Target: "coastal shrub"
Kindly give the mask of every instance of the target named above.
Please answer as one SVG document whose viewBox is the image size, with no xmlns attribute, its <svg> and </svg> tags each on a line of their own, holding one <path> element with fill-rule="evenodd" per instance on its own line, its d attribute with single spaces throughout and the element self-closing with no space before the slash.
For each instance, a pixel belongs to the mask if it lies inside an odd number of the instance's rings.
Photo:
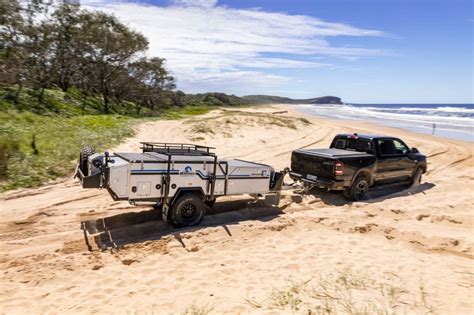
<svg viewBox="0 0 474 315">
<path fill-rule="evenodd" d="M 7 177 L 9 160 L 19 154 L 19 145 L 17 140 L 11 135 L 0 135 L 0 180 L 5 180 Z"/>
</svg>

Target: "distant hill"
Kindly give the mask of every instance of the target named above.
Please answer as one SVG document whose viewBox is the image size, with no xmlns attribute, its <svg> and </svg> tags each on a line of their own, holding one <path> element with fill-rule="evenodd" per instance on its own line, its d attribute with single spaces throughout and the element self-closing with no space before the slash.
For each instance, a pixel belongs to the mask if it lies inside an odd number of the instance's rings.
<svg viewBox="0 0 474 315">
<path fill-rule="evenodd" d="M 254 104 L 274 104 L 278 103 L 285 104 L 343 104 L 341 98 L 333 96 L 326 96 L 314 98 L 306 99 L 293 99 L 285 97 L 274 96 L 264 95 L 250 95 L 246 96 L 241 97 L 247 101 Z"/>
</svg>

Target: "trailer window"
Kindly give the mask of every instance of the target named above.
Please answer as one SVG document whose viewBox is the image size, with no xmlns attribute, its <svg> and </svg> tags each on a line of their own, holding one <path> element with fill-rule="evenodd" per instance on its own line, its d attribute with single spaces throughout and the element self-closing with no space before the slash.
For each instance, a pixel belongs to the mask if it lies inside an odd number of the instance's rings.
<svg viewBox="0 0 474 315">
<path fill-rule="evenodd" d="M 334 148 L 348 150 L 357 151 L 359 152 L 374 153 L 372 142 L 372 141 L 368 139 L 358 138 L 336 138 L 331 145 L 331 148 Z"/>
</svg>

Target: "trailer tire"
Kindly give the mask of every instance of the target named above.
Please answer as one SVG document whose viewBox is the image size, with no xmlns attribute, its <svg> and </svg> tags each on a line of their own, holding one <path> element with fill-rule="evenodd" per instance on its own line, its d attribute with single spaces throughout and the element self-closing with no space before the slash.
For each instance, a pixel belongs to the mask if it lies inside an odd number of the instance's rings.
<svg viewBox="0 0 474 315">
<path fill-rule="evenodd" d="M 95 153 L 96 153 L 96 149 L 90 146 L 84 146 L 81 150 L 80 154 L 79 161 L 80 168 L 82 172 L 85 176 L 88 176 L 88 169 L 87 165 L 88 157 Z"/>
<path fill-rule="evenodd" d="M 358 201 L 362 200 L 366 198 L 369 186 L 369 184 L 367 180 L 364 176 L 358 176 L 354 181 L 352 185 L 348 188 L 343 191 L 344 196 L 349 200 L 354 201 Z"/>
<path fill-rule="evenodd" d="M 205 214 L 207 207 L 203 200 L 201 196 L 195 193 L 185 193 L 180 196 L 173 204 L 170 209 L 171 213 L 171 220 L 172 224 L 176 227 L 182 227 L 193 226 L 199 224 L 202 220 Z"/>
</svg>

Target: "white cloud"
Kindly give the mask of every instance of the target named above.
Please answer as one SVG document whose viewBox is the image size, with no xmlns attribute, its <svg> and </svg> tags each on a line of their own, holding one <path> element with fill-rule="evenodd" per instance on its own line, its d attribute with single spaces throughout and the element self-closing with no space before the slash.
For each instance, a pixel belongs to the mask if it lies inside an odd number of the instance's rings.
<svg viewBox="0 0 474 315">
<path fill-rule="evenodd" d="M 167 58 L 168 65 L 178 79 L 178 88 L 192 92 L 203 91 L 223 87 L 227 87 L 231 84 L 255 88 L 256 85 L 279 86 L 291 79 L 271 74 L 273 69 L 316 68 L 328 66 L 328 63 L 313 61 L 319 56 L 335 56 L 345 58 L 356 58 L 362 56 L 373 56 L 383 54 L 380 50 L 356 47 L 332 46 L 327 38 L 338 36 L 379 36 L 383 35 L 380 31 L 363 29 L 344 24 L 327 22 L 308 16 L 264 11 L 260 9 L 236 9 L 217 5 L 217 0 L 172 0 L 170 6 L 163 7 L 129 2 L 97 0 L 85 0 L 82 5 L 89 9 L 100 10 L 114 14 L 122 21 L 131 27 L 143 33 L 150 41 L 149 55 Z"/>
<path fill-rule="evenodd" d="M 217 5 L 217 0 L 173 0 L 172 3 L 179 6 L 191 6 L 200 7 L 209 8 L 213 7 Z"/>
</svg>

